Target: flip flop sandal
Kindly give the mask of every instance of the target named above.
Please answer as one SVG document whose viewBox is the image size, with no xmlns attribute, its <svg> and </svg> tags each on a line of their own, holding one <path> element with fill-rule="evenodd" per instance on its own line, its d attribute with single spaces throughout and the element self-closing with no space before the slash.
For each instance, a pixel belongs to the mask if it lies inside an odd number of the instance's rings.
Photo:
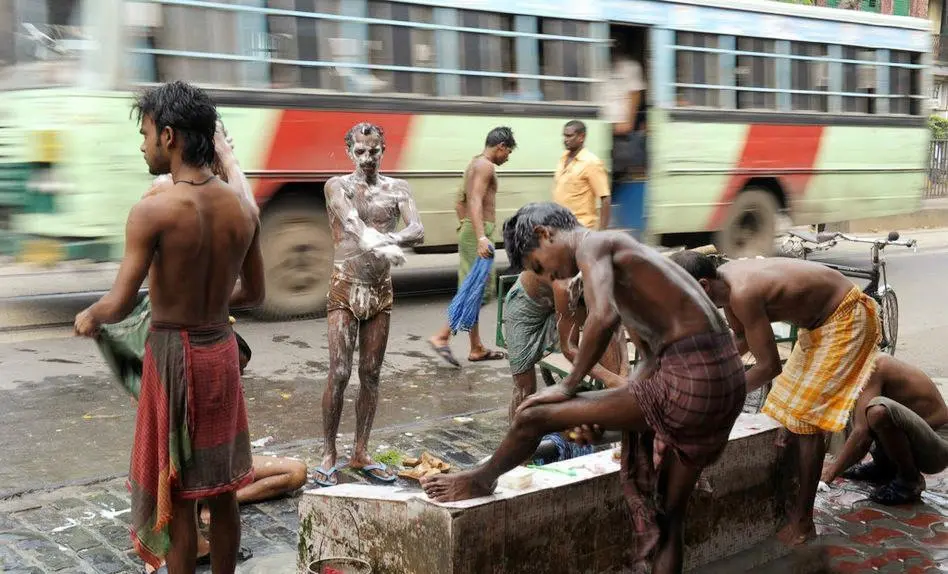
<svg viewBox="0 0 948 574">
<path fill-rule="evenodd" d="M 321 487 L 330 487 L 338 484 L 338 479 L 336 475 L 340 469 L 346 466 L 338 463 L 328 470 L 321 467 L 315 469 L 313 476 L 314 482 Z M 326 477 L 325 479 L 320 479 L 318 475 L 320 474 Z"/>
<path fill-rule="evenodd" d="M 869 499 L 882 505 L 894 506 L 914 503 L 919 501 L 921 492 L 924 490 L 924 483 L 917 485 L 913 485 L 907 484 L 901 480 L 895 479 L 885 485 L 880 487 L 870 494 Z"/>
<path fill-rule="evenodd" d="M 387 474 L 383 477 L 371 472 L 376 471 L 387 472 L 387 466 L 381 463 L 374 463 L 358 469 L 357 470 L 366 477 L 372 479 L 386 483 L 393 483 L 398 477 L 394 474 Z"/>
<path fill-rule="evenodd" d="M 506 359 L 507 357 L 506 353 L 500 351 L 494 350 L 490 350 L 480 357 L 474 358 L 469 357 L 468 360 L 471 362 L 475 362 L 492 361 Z"/>
<path fill-rule="evenodd" d="M 168 574 L 168 568 L 166 564 L 163 564 L 162 566 L 155 570 L 149 573 L 147 567 L 143 567 L 140 574 Z"/>
<path fill-rule="evenodd" d="M 239 549 L 237 558 L 238 562 L 243 562 L 253 557 L 253 552 L 250 548 L 242 547 L 242 545 Z M 196 566 L 211 565 L 211 557 L 210 552 L 197 558 L 196 562 Z"/>
<path fill-rule="evenodd" d="M 460 364 L 455 357 L 451 349 L 448 345 L 438 347 L 429 341 L 429 345 L 435 352 L 442 359 L 453 366 L 460 368 Z"/>
<path fill-rule="evenodd" d="M 842 477 L 849 480 L 876 483 L 882 484 L 893 479 L 896 471 L 886 468 L 872 461 L 870 461 L 852 466 L 841 474 Z"/>
</svg>

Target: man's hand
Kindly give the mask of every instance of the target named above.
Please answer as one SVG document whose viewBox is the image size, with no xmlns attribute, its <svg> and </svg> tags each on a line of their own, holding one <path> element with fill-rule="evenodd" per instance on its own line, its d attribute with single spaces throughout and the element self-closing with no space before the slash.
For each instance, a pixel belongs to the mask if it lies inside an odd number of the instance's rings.
<svg viewBox="0 0 948 574">
<path fill-rule="evenodd" d="M 492 257 L 493 253 L 493 245 L 489 238 L 485 237 L 481 237 L 478 241 L 477 247 L 478 255 L 481 258 L 488 259 Z"/>
<path fill-rule="evenodd" d="M 561 383 L 556 385 L 551 386 L 531 395 L 520 404 L 516 412 L 519 413 L 525 409 L 534 406 L 542 404 L 552 404 L 565 401 L 573 398 L 574 394 L 569 392 Z"/>
<path fill-rule="evenodd" d="M 86 337 L 95 337 L 98 333 L 100 325 L 98 321 L 93 316 L 88 308 L 76 315 L 74 326 L 75 335 Z"/>
<path fill-rule="evenodd" d="M 598 425 L 583 425 L 576 427 L 567 434 L 571 441 L 582 446 L 594 445 L 600 441 L 605 431 Z"/>
</svg>

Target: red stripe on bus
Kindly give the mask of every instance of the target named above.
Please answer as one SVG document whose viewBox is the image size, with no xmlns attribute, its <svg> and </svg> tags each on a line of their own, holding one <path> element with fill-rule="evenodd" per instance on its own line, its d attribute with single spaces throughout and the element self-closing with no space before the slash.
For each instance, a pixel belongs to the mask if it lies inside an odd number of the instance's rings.
<svg viewBox="0 0 948 574">
<path fill-rule="evenodd" d="M 799 173 L 776 175 L 789 199 L 805 193 L 820 147 L 825 126 L 803 126 L 754 124 L 749 127 L 740 159 L 736 167 L 736 173 L 730 177 L 721 202 L 712 215 L 709 230 L 718 229 L 724 221 L 729 205 L 750 180 L 755 177 L 769 177 L 768 170 L 802 170 Z"/>
<path fill-rule="evenodd" d="M 346 132 L 357 123 L 368 122 L 378 125 L 384 130 L 386 148 L 381 171 L 399 169 L 411 124 L 412 114 L 377 113 L 301 110 L 282 110 L 264 167 L 265 171 L 349 172 L 353 166 L 347 155 L 344 139 Z M 258 182 L 255 192 L 258 202 L 264 201 L 274 194 L 286 181 L 264 177 Z"/>
</svg>

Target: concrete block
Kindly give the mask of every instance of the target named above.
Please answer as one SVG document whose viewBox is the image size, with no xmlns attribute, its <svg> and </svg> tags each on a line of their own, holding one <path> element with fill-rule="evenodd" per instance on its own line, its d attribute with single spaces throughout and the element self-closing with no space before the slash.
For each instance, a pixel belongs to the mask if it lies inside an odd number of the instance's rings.
<svg viewBox="0 0 948 574">
<path fill-rule="evenodd" d="M 304 574 L 310 561 L 339 555 L 360 558 L 371 563 L 375 574 L 507 574 L 602 573 L 626 571 L 632 543 L 631 523 L 618 478 L 619 467 L 610 450 L 549 465 L 554 468 L 575 472 L 575 476 L 534 470 L 532 486 L 519 490 L 500 488 L 492 496 L 449 504 L 432 503 L 419 489 L 353 484 L 307 491 L 300 501 L 300 533 L 298 571 Z M 705 470 L 691 501 L 686 531 L 686 568 L 691 570 L 748 549 L 774 534 L 784 520 L 787 498 L 794 492 L 791 467 L 783 462 L 783 453 L 773 446 L 778 425 L 764 414 L 743 414 L 731 433 L 729 444 L 719 461 Z M 778 549 L 760 553 L 760 564 L 777 557 Z"/>
</svg>

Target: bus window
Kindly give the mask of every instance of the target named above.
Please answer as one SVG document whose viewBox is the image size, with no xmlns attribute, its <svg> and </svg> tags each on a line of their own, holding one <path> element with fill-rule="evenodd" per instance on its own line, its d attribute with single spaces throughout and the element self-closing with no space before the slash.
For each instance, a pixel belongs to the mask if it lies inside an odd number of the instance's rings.
<svg viewBox="0 0 948 574">
<path fill-rule="evenodd" d="M 715 53 L 689 50 L 678 48 L 676 59 L 676 84 L 683 84 L 702 85 L 713 86 L 720 85 L 720 73 L 719 54 Z M 690 87 L 679 87 L 677 97 L 678 105 L 684 107 L 707 107 L 716 108 L 721 106 L 720 90 L 716 88 Z M 676 37 L 676 45 L 681 46 L 689 46 L 718 49 L 718 39 L 717 35 L 686 32 L 677 32 Z"/>
<path fill-rule="evenodd" d="M 543 75 L 577 78 L 588 78 L 594 75 L 591 45 L 563 40 L 541 40 L 540 45 L 540 64 Z M 593 97 L 588 83 L 553 80 L 544 80 L 540 86 L 546 101 L 588 101 Z M 543 18 L 540 23 L 541 34 L 588 38 L 590 33 L 589 24 L 584 22 Z"/>
<path fill-rule="evenodd" d="M 345 62 L 358 60 L 360 47 L 356 39 L 346 39 L 340 22 L 318 18 L 291 16 L 268 15 L 266 25 L 273 47 L 268 57 L 280 60 Z M 329 90 L 341 90 L 345 88 L 345 74 L 331 68 L 277 63 L 270 62 L 271 85 L 275 88 L 303 88 Z M 309 4 L 313 12 L 327 14 L 340 14 L 341 0 L 310 0 Z M 289 10 L 297 10 L 297 0 L 267 0 L 267 8 Z"/>
<path fill-rule="evenodd" d="M 791 90 L 812 92 L 817 91 L 824 92 L 828 91 L 828 84 L 827 65 L 825 61 L 802 59 L 792 59 L 791 64 Z M 791 109 L 797 111 L 828 112 L 828 96 L 824 94 L 800 93 L 792 93 L 791 98 Z M 813 58 L 825 58 L 829 52 L 826 45 L 822 44 L 802 42 L 791 42 L 791 52 L 793 56 Z"/>
<path fill-rule="evenodd" d="M 433 30 L 380 24 L 369 24 L 369 63 L 379 65 L 430 68 L 437 68 L 434 47 L 435 43 Z M 436 79 L 434 73 L 375 70 L 373 74 L 380 80 L 378 88 L 373 91 L 393 93 L 436 95 Z M 404 3 L 384 0 L 369 0 L 369 17 L 373 18 L 421 23 L 433 23 L 433 8 L 424 6 L 416 6 Z"/>
<path fill-rule="evenodd" d="M 512 73 L 516 71 L 513 58 L 514 51 L 514 38 L 473 32 L 460 32 L 460 66 L 461 70 L 506 73 Z M 496 77 L 473 75 L 463 75 L 461 79 L 461 94 L 465 96 L 500 98 L 505 94 L 505 85 L 502 77 Z M 467 10 L 461 10 L 459 19 L 461 27 L 513 31 L 513 17 L 509 15 Z"/>
<path fill-rule="evenodd" d="M 922 81 L 922 70 L 918 68 L 902 67 L 894 65 L 889 67 L 889 114 L 918 115 L 923 114 Z M 910 66 L 919 66 L 921 62 L 921 54 L 904 51 L 890 51 L 890 60 L 891 64 L 902 64 Z"/>
<path fill-rule="evenodd" d="M 843 70 L 843 91 L 847 93 L 857 93 L 862 95 L 843 97 L 843 112 L 854 113 L 876 114 L 876 108 L 874 95 L 876 91 L 876 51 L 850 46 L 843 46 L 843 59 L 848 61 L 842 64 Z M 867 64 L 858 63 L 858 61 L 872 62 Z"/>
<path fill-rule="evenodd" d="M 751 52 L 755 55 L 737 55 L 737 61 L 736 78 L 738 87 L 753 88 L 760 88 L 773 90 L 777 89 L 776 74 L 776 62 L 773 56 L 775 49 L 775 41 L 766 39 L 745 37 L 737 37 L 737 50 L 741 52 Z M 737 96 L 737 109 L 746 109 L 771 110 L 776 109 L 776 93 L 772 91 L 768 92 L 763 91 L 739 90 Z"/>
<path fill-rule="evenodd" d="M 204 57 L 193 57 L 181 55 L 156 55 L 154 64 L 157 82 L 163 82 L 186 78 L 192 82 L 209 85 L 232 86 L 240 83 L 240 63 L 212 58 L 213 54 L 236 53 L 238 49 L 237 14 L 231 11 L 213 10 L 187 6 L 162 5 L 162 25 L 154 29 L 150 39 L 155 49 L 177 52 L 188 52 L 208 55 Z"/>
</svg>

